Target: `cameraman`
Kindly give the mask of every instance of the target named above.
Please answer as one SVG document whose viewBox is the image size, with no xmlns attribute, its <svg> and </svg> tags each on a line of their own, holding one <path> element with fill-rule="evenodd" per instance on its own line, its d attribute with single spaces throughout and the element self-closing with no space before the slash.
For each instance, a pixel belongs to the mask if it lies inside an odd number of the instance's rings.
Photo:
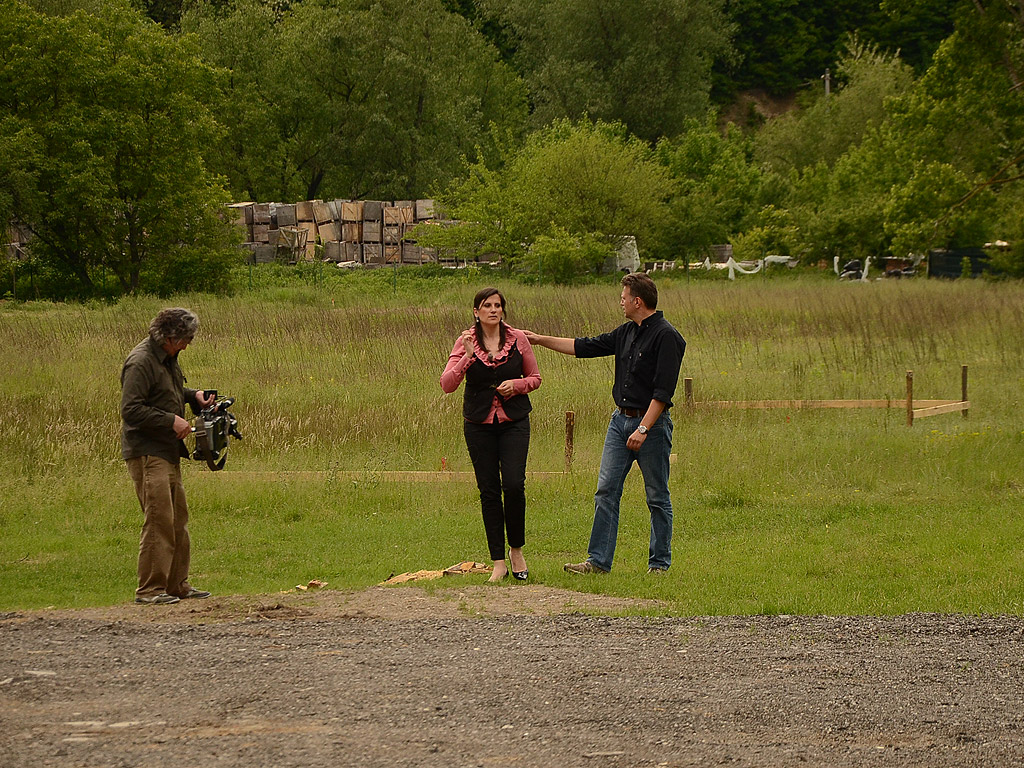
<svg viewBox="0 0 1024 768">
<path fill-rule="evenodd" d="M 137 345 L 126 358 L 121 375 L 122 456 L 125 460 L 144 514 L 138 562 L 138 585 L 134 602 L 150 604 L 172 604 L 184 598 L 205 598 L 211 594 L 189 585 L 190 543 L 187 527 L 188 510 L 180 469 L 180 458 L 189 456 L 183 440 L 191 431 L 190 423 L 184 418 L 185 401 L 196 413 L 214 403 L 215 395 L 187 388 L 177 357 L 191 342 L 199 326 L 198 317 L 188 309 L 170 308 L 160 311 L 150 324 L 148 337 Z"/>
</svg>

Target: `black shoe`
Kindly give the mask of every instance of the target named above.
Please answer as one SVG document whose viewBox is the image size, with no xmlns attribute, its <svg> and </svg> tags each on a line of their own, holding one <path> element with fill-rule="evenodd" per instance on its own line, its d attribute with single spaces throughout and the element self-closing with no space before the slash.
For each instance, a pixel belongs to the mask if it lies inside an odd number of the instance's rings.
<svg viewBox="0 0 1024 768">
<path fill-rule="evenodd" d="M 511 554 L 511 548 L 509 554 L 509 569 L 514 579 L 521 581 L 526 581 L 528 578 L 528 568 L 521 571 L 516 571 L 512 569 L 511 564 L 512 559 Z"/>
<path fill-rule="evenodd" d="M 181 596 L 181 599 L 198 599 L 210 597 L 212 592 L 197 589 L 195 588 L 190 588 L 189 592 Z"/>
</svg>

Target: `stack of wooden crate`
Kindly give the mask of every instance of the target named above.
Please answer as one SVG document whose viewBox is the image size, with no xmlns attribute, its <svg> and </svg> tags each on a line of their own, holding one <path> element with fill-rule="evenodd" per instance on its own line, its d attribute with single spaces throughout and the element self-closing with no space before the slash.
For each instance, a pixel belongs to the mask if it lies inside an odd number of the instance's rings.
<svg viewBox="0 0 1024 768">
<path fill-rule="evenodd" d="M 321 257 L 324 261 L 379 266 L 387 264 L 422 264 L 437 260 L 434 249 L 420 247 L 409 236 L 415 224 L 435 219 L 433 200 L 399 201 L 395 202 L 347 200 L 311 200 L 292 204 L 243 202 L 230 205 L 233 219 L 246 233 L 245 247 L 251 252 L 250 261 L 260 263 L 278 260 L 313 260 Z"/>
</svg>

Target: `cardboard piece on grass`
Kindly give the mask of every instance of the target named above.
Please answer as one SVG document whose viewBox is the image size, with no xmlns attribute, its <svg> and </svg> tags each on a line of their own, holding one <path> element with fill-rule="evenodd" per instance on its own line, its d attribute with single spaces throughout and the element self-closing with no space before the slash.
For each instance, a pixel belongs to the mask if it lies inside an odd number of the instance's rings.
<svg viewBox="0 0 1024 768">
<path fill-rule="evenodd" d="M 482 563 L 471 561 L 462 561 L 443 570 L 422 570 L 414 572 L 408 572 L 396 575 L 392 575 L 381 584 L 391 585 L 420 580 L 432 580 L 443 576 L 490 573 L 492 568 Z"/>
<path fill-rule="evenodd" d="M 318 579 L 314 579 L 305 584 L 300 584 L 295 586 L 294 589 L 300 591 L 307 591 L 311 589 L 318 589 L 327 585 L 327 582 Z"/>
<path fill-rule="evenodd" d="M 472 573 L 492 573 L 492 567 L 479 562 L 469 561 L 464 561 L 451 566 L 444 571 L 444 575 L 462 575 Z"/>
</svg>

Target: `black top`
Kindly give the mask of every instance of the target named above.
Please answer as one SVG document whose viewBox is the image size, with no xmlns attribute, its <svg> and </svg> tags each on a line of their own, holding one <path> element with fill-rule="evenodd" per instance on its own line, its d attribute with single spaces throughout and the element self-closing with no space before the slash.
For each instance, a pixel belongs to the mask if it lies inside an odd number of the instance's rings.
<svg viewBox="0 0 1024 768">
<path fill-rule="evenodd" d="M 685 349 L 685 341 L 676 329 L 665 319 L 661 311 L 657 311 L 638 325 L 630 320 L 612 331 L 595 337 L 575 339 L 575 356 L 581 358 L 615 355 L 615 375 L 612 393 L 615 404 L 620 407 L 646 410 L 653 398 L 665 403 L 667 408 L 671 406 Z"/>
<path fill-rule="evenodd" d="M 513 344 L 505 361 L 493 366 L 486 365 L 477 360 L 467 369 L 464 393 L 463 414 L 465 419 L 472 422 L 483 423 L 487 417 L 494 399 L 498 398 L 509 420 L 516 421 L 526 416 L 533 409 L 528 394 L 518 394 L 506 399 L 496 392 L 497 385 L 506 380 L 520 378 L 523 374 L 523 357 L 518 348 L 518 344 Z"/>
</svg>

